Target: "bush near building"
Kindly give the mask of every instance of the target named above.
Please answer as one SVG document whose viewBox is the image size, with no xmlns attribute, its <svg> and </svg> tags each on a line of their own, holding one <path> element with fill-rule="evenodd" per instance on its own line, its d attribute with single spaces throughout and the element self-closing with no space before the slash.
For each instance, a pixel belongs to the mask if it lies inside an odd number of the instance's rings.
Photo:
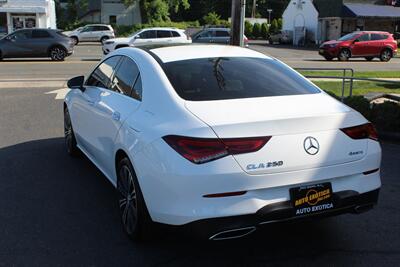
<svg viewBox="0 0 400 267">
<path fill-rule="evenodd" d="M 267 23 L 263 23 L 261 26 L 261 38 L 264 39 L 268 39 L 269 35 L 269 28 Z"/>
<path fill-rule="evenodd" d="M 245 35 L 249 38 L 253 38 L 253 26 L 249 21 L 245 21 Z"/>
<path fill-rule="evenodd" d="M 256 39 L 261 37 L 261 25 L 258 23 L 254 23 L 253 28 L 253 37 Z"/>
</svg>

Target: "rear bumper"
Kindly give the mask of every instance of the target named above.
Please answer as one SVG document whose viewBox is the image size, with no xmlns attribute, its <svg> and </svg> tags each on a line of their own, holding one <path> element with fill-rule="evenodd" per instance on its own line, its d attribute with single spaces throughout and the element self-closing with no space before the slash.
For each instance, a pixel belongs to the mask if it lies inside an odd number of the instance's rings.
<svg viewBox="0 0 400 267">
<path fill-rule="evenodd" d="M 234 216 L 216 218 L 199 220 L 191 223 L 180 226 L 181 230 L 190 233 L 200 234 L 202 238 L 217 240 L 234 238 L 242 236 L 246 232 L 242 229 L 249 229 L 248 233 L 252 232 L 256 229 L 268 224 L 287 221 L 291 221 L 325 217 L 348 213 L 353 213 L 358 214 L 370 210 L 373 206 L 377 204 L 379 193 L 379 188 L 375 190 L 360 194 L 355 191 L 349 190 L 337 192 L 333 194 L 333 201 L 335 208 L 330 210 L 320 212 L 302 216 L 294 216 L 294 208 L 291 201 L 286 201 L 270 204 L 263 207 L 253 214 L 248 215 Z M 235 237 L 235 230 L 240 229 L 240 235 Z"/>
</svg>

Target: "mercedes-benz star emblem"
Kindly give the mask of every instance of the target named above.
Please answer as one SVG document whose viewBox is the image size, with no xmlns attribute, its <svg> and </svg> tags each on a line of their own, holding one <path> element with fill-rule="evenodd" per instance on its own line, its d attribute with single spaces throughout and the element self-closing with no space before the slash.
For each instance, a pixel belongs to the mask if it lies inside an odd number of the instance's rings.
<svg viewBox="0 0 400 267">
<path fill-rule="evenodd" d="M 318 153 L 320 147 L 318 141 L 313 137 L 307 137 L 304 141 L 304 148 L 307 153 L 311 155 L 314 155 Z"/>
</svg>

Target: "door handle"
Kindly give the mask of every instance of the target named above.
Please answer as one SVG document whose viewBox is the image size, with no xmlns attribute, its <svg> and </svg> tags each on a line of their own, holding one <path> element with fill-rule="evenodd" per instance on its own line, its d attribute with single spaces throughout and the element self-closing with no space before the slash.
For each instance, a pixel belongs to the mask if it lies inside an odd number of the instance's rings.
<svg viewBox="0 0 400 267">
<path fill-rule="evenodd" d="M 112 119 L 116 121 L 120 121 L 120 118 L 121 116 L 119 112 L 116 111 L 112 113 Z"/>
<path fill-rule="evenodd" d="M 94 106 L 94 104 L 95 102 L 90 100 L 86 100 L 86 101 L 88 104 L 89 105 Z"/>
</svg>

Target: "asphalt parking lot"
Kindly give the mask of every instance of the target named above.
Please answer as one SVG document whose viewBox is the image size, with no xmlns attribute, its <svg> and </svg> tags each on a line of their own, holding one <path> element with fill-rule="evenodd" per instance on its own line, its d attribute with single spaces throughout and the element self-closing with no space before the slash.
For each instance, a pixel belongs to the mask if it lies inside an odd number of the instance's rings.
<svg viewBox="0 0 400 267">
<path fill-rule="evenodd" d="M 56 83 L 64 83 L 68 77 L 88 72 L 97 62 L 99 46 L 78 46 L 76 54 L 65 62 L 25 61 L 20 60 L 0 62 L 0 177 L 2 184 L 0 188 L 0 266 L 223 266 L 309 266 L 396 266 L 400 261 L 400 164 L 400 144 L 382 142 L 383 153 L 382 170 L 382 187 L 378 206 L 370 212 L 358 215 L 345 215 L 312 222 L 272 225 L 246 238 L 231 241 L 207 242 L 197 242 L 170 231 L 163 232 L 157 240 L 141 244 L 132 243 L 124 234 L 120 225 L 113 187 L 93 164 L 83 157 L 75 159 L 69 158 L 64 150 L 63 139 L 62 98 L 64 93 Z M 396 70 L 399 59 L 395 59 L 391 70 Z"/>
</svg>

